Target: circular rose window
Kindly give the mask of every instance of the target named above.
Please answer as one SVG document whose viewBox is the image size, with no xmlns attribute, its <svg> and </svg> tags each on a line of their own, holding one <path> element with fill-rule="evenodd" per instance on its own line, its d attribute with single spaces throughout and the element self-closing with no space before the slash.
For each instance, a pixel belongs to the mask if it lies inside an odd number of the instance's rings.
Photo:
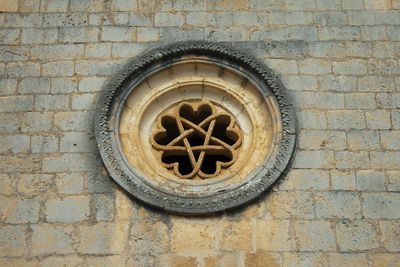
<svg viewBox="0 0 400 267">
<path fill-rule="evenodd" d="M 261 194 L 281 175 L 288 163 L 294 147 L 295 133 L 295 123 L 292 105 L 282 84 L 270 69 L 253 57 L 221 44 L 202 41 L 191 41 L 167 45 L 145 53 L 129 62 L 126 67 L 108 82 L 99 101 L 96 117 L 96 136 L 101 156 L 112 178 L 129 193 L 138 199 L 152 206 L 176 213 L 199 214 L 216 212 L 234 208 L 247 203 Z"/>
</svg>

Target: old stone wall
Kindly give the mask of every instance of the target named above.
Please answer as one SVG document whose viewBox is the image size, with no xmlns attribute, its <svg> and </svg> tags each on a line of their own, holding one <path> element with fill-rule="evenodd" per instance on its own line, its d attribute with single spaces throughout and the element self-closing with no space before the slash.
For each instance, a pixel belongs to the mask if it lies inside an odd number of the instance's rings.
<svg viewBox="0 0 400 267">
<path fill-rule="evenodd" d="M 0 0 L 0 192 L 0 266 L 124 266 L 321 266 L 400 266 L 400 0 L 80 0 Z M 96 100 L 102 85 L 130 58 L 145 50 L 169 41 L 200 39 L 228 42 L 255 55 L 278 73 L 287 87 L 296 107 L 298 126 L 298 139 L 296 153 L 289 173 L 256 203 L 236 211 L 208 217 L 185 217 L 166 214 L 149 208 L 131 199 L 109 179 L 96 149 L 93 134 L 93 117 Z"/>
</svg>

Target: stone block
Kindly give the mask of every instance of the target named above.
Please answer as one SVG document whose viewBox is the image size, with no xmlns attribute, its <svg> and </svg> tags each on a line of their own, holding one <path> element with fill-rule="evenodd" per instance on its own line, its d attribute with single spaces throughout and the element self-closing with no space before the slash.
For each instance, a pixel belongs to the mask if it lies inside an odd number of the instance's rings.
<svg viewBox="0 0 400 267">
<path fill-rule="evenodd" d="M 88 160 L 86 156 L 81 154 L 64 154 L 60 156 L 54 156 L 43 159 L 43 170 L 46 172 L 51 172 L 49 173 L 55 172 L 78 171 L 83 171 L 87 169 L 87 160 Z"/>
<path fill-rule="evenodd" d="M 100 2 L 95 0 L 71 0 L 70 3 L 70 11 L 80 12 L 84 11 L 89 12 L 99 12 L 107 10 L 109 7 L 109 2 L 107 3 Z"/>
<path fill-rule="evenodd" d="M 132 12 L 134 13 L 130 13 L 130 26 L 152 26 L 153 24 L 153 14 L 149 12 Z"/>
<path fill-rule="evenodd" d="M 35 97 L 35 104 L 34 109 L 37 111 L 66 111 L 69 107 L 69 96 L 67 95 L 39 95 Z"/>
<path fill-rule="evenodd" d="M 349 25 L 375 25 L 375 20 L 374 11 L 367 10 L 364 10 L 360 11 L 355 11 L 349 12 Z"/>
<path fill-rule="evenodd" d="M 80 92 L 97 92 L 102 90 L 102 87 L 106 80 L 105 78 L 99 77 L 83 77 L 85 78 L 81 78 L 78 88 Z"/>
<path fill-rule="evenodd" d="M 289 171 L 286 177 L 279 186 L 279 190 L 307 190 L 305 191 L 312 190 L 327 190 L 329 187 L 329 172 L 324 170 L 302 169 L 293 169 Z"/>
<path fill-rule="evenodd" d="M 41 0 L 40 9 L 41 12 L 65 12 L 67 11 L 68 3 L 62 0 Z"/>
<path fill-rule="evenodd" d="M 14 132 L 18 130 L 20 125 L 18 118 L 18 115 L 14 113 L 0 113 L 0 133 L 9 133 Z"/>
<path fill-rule="evenodd" d="M 339 0 L 316 0 L 317 9 L 324 10 L 341 10 L 341 1 Z"/>
<path fill-rule="evenodd" d="M 177 1 L 173 1 L 173 10 L 180 11 L 192 11 L 205 10 L 207 1 L 205 0 L 193 1 L 179 0 L 175 0 Z"/>
<path fill-rule="evenodd" d="M 27 60 L 28 58 L 27 54 L 28 54 L 29 47 L 25 46 L 0 46 L 0 60 L 3 61 L 16 61 Z"/>
<path fill-rule="evenodd" d="M 294 160 L 292 166 L 294 168 L 317 168 L 326 169 L 331 167 L 334 161 L 334 155 L 332 151 L 319 150 L 307 151 L 302 150 L 298 150 L 295 155 Z"/>
<path fill-rule="evenodd" d="M 11 0 L 2 0 L 0 3 L 0 11 L 3 12 L 14 12 L 18 11 L 18 2 Z"/>
<path fill-rule="evenodd" d="M 14 198 L 16 197 L 8 198 L 0 196 L 0 219 L 2 222 L 14 224 L 37 223 L 39 219 L 40 204 L 38 197 L 28 198 Z"/>
<path fill-rule="evenodd" d="M 51 224 L 43 224 L 39 225 L 35 225 L 31 226 L 33 231 L 32 236 L 32 256 L 46 255 L 56 253 L 61 255 L 66 254 L 74 253 L 74 250 L 72 246 L 74 242 L 73 237 L 73 228 L 71 227 L 58 226 Z"/>
<path fill-rule="evenodd" d="M 73 13 L 68 13 L 70 14 L 62 13 L 48 13 L 43 15 L 43 21 L 42 25 L 45 27 L 50 27 L 71 26 L 83 26 L 88 25 L 88 18 L 87 13 L 83 13 L 75 12 Z M 80 10 L 80 12 L 84 11 Z"/>
<path fill-rule="evenodd" d="M 267 25 L 268 23 L 268 18 L 266 13 L 260 12 L 235 12 L 235 14 L 233 17 L 233 24 L 237 26 L 247 25 L 248 26 L 260 26 Z"/>
<path fill-rule="evenodd" d="M 213 26 L 214 27 L 225 27 L 232 26 L 233 24 L 233 14 L 230 12 L 224 12 L 216 14 L 215 13 L 203 12 L 191 12 L 186 14 L 186 22 L 187 24 L 199 27 Z"/>
<path fill-rule="evenodd" d="M 88 58 L 103 58 L 107 59 L 111 57 L 111 47 L 112 43 L 89 43 L 91 44 L 86 44 L 85 49 L 85 57 Z"/>
<path fill-rule="evenodd" d="M 136 38 L 137 41 L 140 42 L 154 42 L 159 41 L 159 29 L 155 28 L 147 28 L 143 27 L 137 29 Z"/>
<path fill-rule="evenodd" d="M 204 266 L 238 266 L 240 261 L 238 255 L 234 253 L 225 253 L 221 255 L 217 255 L 209 256 L 204 258 Z M 267 257 L 265 254 L 265 258 L 260 259 L 265 260 L 266 263 L 267 261 Z M 263 256 L 259 255 L 260 258 Z M 260 254 L 262 253 L 261 251 Z M 246 256 L 248 255 L 247 253 Z"/>
<path fill-rule="evenodd" d="M 358 87 L 360 91 L 381 92 L 387 92 L 394 91 L 395 89 L 394 81 L 391 77 L 373 76 L 365 76 L 358 79 Z"/>
<path fill-rule="evenodd" d="M 216 233 L 214 229 L 211 224 L 188 223 L 178 219 L 173 221 L 171 232 L 171 251 L 180 253 L 185 252 L 201 251 L 207 250 L 212 251 L 215 247 Z M 190 238 L 187 237 L 190 236 Z"/>
<path fill-rule="evenodd" d="M 89 192 L 100 193 L 113 192 L 114 190 L 114 186 L 107 172 L 103 167 L 102 169 L 98 169 L 88 172 L 87 175 L 85 182 L 86 182 L 85 186 Z"/>
<path fill-rule="evenodd" d="M 155 20 L 154 22 L 155 26 L 163 26 L 176 27 L 180 27 L 184 24 L 185 20 L 184 16 L 180 14 L 176 14 L 164 12 L 157 12 L 155 15 Z"/>
<path fill-rule="evenodd" d="M 256 226 L 255 230 L 256 244 L 257 248 L 263 251 L 291 251 L 291 244 L 292 238 L 289 231 L 290 229 L 288 220 L 256 220 Z"/>
<path fill-rule="evenodd" d="M 99 30 L 97 27 L 62 27 L 60 28 L 59 29 L 59 35 L 58 39 L 60 42 L 69 43 L 80 42 L 78 43 L 85 42 L 95 42 L 98 40 Z"/>
<path fill-rule="evenodd" d="M 58 173 L 56 176 L 55 187 L 56 185 L 56 191 L 60 194 L 80 194 L 84 192 L 84 174 L 75 172 L 70 173 L 70 172 L 66 173 Z"/>
<path fill-rule="evenodd" d="M 102 26 L 101 40 L 104 41 L 122 42 L 123 41 L 131 41 L 135 39 L 135 33 L 132 28 L 125 26 Z"/>
<path fill-rule="evenodd" d="M 31 137 L 31 149 L 32 153 L 49 153 L 58 152 L 59 142 L 59 140 L 57 136 L 36 135 Z"/>
<path fill-rule="evenodd" d="M 63 266 L 84 266 L 84 260 L 74 255 L 68 255 L 66 256 L 52 256 L 45 258 L 40 266 L 43 267 Z"/>
<path fill-rule="evenodd" d="M 163 222 L 159 221 L 144 221 L 142 222 L 137 222 L 133 223 L 130 233 L 129 240 L 130 249 L 130 253 L 137 255 L 159 255 L 168 252 L 169 243 L 169 239 L 168 228 Z"/>
<path fill-rule="evenodd" d="M 362 130 L 352 130 L 347 133 L 347 137 L 348 147 L 351 150 L 374 150 L 380 148 L 379 133 L 378 131 Z"/>
<path fill-rule="evenodd" d="M 89 133 L 81 132 L 66 132 L 68 133 L 64 133 L 64 135 L 60 140 L 60 152 L 91 152 L 96 151 L 96 147 L 94 139 Z"/>
<path fill-rule="evenodd" d="M 382 231 L 383 235 L 383 244 L 387 251 L 392 252 L 400 252 L 400 221 L 395 221 L 389 220 L 387 221 L 380 221 L 380 227 Z"/>
<path fill-rule="evenodd" d="M 400 129 L 400 112 L 392 111 L 391 114 L 392 127 L 395 129 Z"/>
<path fill-rule="evenodd" d="M 180 267 L 189 266 L 198 266 L 197 263 L 196 258 L 195 258 L 191 256 L 182 256 L 174 254 L 163 254 L 165 255 L 161 255 L 160 260 L 165 266 L 172 266 L 177 267 L 182 266 Z M 140 262 L 141 262 L 142 266 L 149 266 L 154 264 L 154 261 L 148 262 L 143 262 L 143 257 L 141 257 Z M 132 263 L 136 263 L 140 261 L 139 260 L 132 261 L 134 262 Z"/>
<path fill-rule="evenodd" d="M 79 112 L 61 112 L 55 113 L 55 125 L 60 129 L 63 131 L 88 131 L 92 130 L 93 126 L 93 116 L 94 112 L 90 111 L 89 112 L 83 111 Z"/>
<path fill-rule="evenodd" d="M 386 42 L 376 42 L 374 46 L 373 55 L 374 57 L 379 58 L 398 58 L 400 55 L 400 47 L 398 43 Z"/>
<path fill-rule="evenodd" d="M 6 79 L 2 78 L 1 80 L 0 78 L 0 96 L 7 96 L 16 94 L 17 88 L 17 84 L 18 80 L 16 79 Z"/>
<path fill-rule="evenodd" d="M 21 37 L 21 40 L 22 44 L 49 44 L 53 43 L 57 41 L 58 30 L 56 29 L 23 29 Z"/>
<path fill-rule="evenodd" d="M 375 95 L 371 93 L 354 93 L 350 94 L 346 94 L 345 97 L 346 108 L 349 109 L 375 109 L 376 107 L 375 99 Z"/>
<path fill-rule="evenodd" d="M 46 78 L 25 78 L 20 81 L 18 89 L 18 93 L 21 94 L 41 94 L 50 93 L 50 79 Z"/>
<path fill-rule="evenodd" d="M 347 14 L 342 12 L 315 12 L 314 15 L 315 20 L 314 18 L 315 23 L 323 25 L 345 25 L 349 22 L 347 22 L 348 18 Z"/>
<path fill-rule="evenodd" d="M 365 8 L 368 9 L 391 9 L 391 0 L 365 0 L 364 3 Z"/>
<path fill-rule="evenodd" d="M 387 28 L 384 26 L 361 26 L 361 35 L 363 40 L 372 41 L 377 41 L 386 39 L 387 34 L 385 29 Z"/>
<path fill-rule="evenodd" d="M 324 218 L 328 219 L 335 218 L 352 218 L 352 219 L 361 217 L 361 205 L 356 192 L 334 191 L 330 192 L 322 192 L 316 193 L 315 198 L 315 210 L 317 218 Z"/>
<path fill-rule="evenodd" d="M 396 25 L 397 26 L 387 26 L 387 32 L 390 39 L 390 40 L 395 41 L 400 41 L 400 35 L 399 30 L 400 32 L 400 26 Z M 384 39 L 383 37 L 382 39 Z"/>
<path fill-rule="evenodd" d="M 10 175 L 6 174 L 2 173 L 4 174 L 0 174 L 0 194 L 4 195 L 9 196 L 14 193 L 13 182 L 14 184 L 14 179 L 11 179 Z"/>
<path fill-rule="evenodd" d="M 383 172 L 376 171 L 372 170 L 360 170 L 356 172 L 357 189 L 361 191 L 384 191 L 386 190 L 385 183 L 385 176 Z"/>
<path fill-rule="evenodd" d="M 385 149 L 393 149 L 397 150 L 400 149 L 400 131 L 392 130 L 390 131 L 383 131 L 380 133 L 382 148 Z"/>
<path fill-rule="evenodd" d="M 275 41 L 271 42 L 270 47 L 270 55 L 271 57 L 282 58 L 302 58 L 306 55 L 308 46 L 306 42 L 300 40 L 298 41 L 287 41 L 279 42 Z M 275 38 L 265 38 L 268 39 L 276 40 Z M 282 39 L 287 39 L 286 37 Z"/>
<path fill-rule="evenodd" d="M 7 13 L 5 17 L 4 23 L 3 25 L 4 27 L 21 28 L 40 28 L 42 19 L 42 14 L 36 13 Z"/>
<path fill-rule="evenodd" d="M 283 261 L 282 256 L 278 253 L 272 253 L 261 250 L 257 250 L 255 253 L 251 253 L 245 254 L 245 266 L 260 266 L 267 265 L 265 266 L 275 267 L 282 266 Z M 238 266 L 239 264 L 236 265 L 229 263 L 225 265 L 228 266 Z M 216 266 L 225 266 L 222 264 L 220 265 L 213 265 Z"/>
<path fill-rule="evenodd" d="M 48 190 L 53 182 L 53 177 L 52 175 L 44 174 L 20 174 L 18 176 L 17 189 L 19 193 L 26 194 L 39 194 Z"/>
<path fill-rule="evenodd" d="M 333 93 L 301 91 L 295 91 L 291 93 L 292 99 L 295 106 L 299 108 L 310 109 L 343 109 L 345 104 L 344 99 L 344 95 L 340 93 Z"/>
<path fill-rule="evenodd" d="M 89 206 L 90 202 L 90 198 L 86 196 L 70 196 L 72 197 L 67 197 L 60 199 L 50 199 L 45 203 L 45 207 L 46 221 L 51 222 L 62 222 L 66 223 L 73 222 L 77 222 L 89 219 L 90 213 L 90 208 Z"/>
<path fill-rule="evenodd" d="M 5 45 L 12 45 L 19 44 L 20 40 L 20 30 L 18 29 L 0 29 L 0 44 Z"/>
<path fill-rule="evenodd" d="M 96 220 L 99 221 L 110 221 L 113 219 L 114 209 L 114 196 L 111 194 L 96 194 L 95 196 L 95 200 Z"/>
<path fill-rule="evenodd" d="M 137 1 L 135 0 L 113 0 L 111 3 L 111 9 L 117 11 L 129 11 L 136 10 L 137 6 Z"/>
<path fill-rule="evenodd" d="M 229 222 L 225 222 L 222 228 L 222 238 L 220 242 L 220 249 L 228 251 L 246 251 L 248 252 L 253 251 L 252 236 L 253 231 L 252 222 L 249 220 L 241 220 L 239 221 Z"/>
<path fill-rule="evenodd" d="M 339 130 L 363 129 L 366 126 L 364 113 L 363 111 L 353 110 L 333 110 L 327 112 L 328 129 Z"/>
<path fill-rule="evenodd" d="M 368 261 L 366 257 L 366 254 L 362 253 L 329 253 L 328 256 L 328 260 L 330 264 L 330 265 L 335 266 L 349 267 L 358 266 L 368 266 Z"/>
<path fill-rule="evenodd" d="M 160 41 L 167 42 L 172 42 L 176 40 L 181 40 L 181 41 L 197 39 L 198 40 L 203 40 L 204 38 L 204 30 L 200 28 L 197 28 L 190 30 L 183 29 L 179 27 L 164 27 L 160 28 Z"/>
<path fill-rule="evenodd" d="M 70 61 L 56 61 L 58 62 L 53 62 L 43 63 L 42 66 L 42 75 L 44 76 L 51 77 L 55 77 L 59 76 L 63 77 L 68 76 L 73 76 L 74 74 L 74 62 Z"/>
<path fill-rule="evenodd" d="M 299 148 L 304 149 L 323 149 L 342 150 L 346 148 L 346 134 L 341 131 L 331 131 L 309 130 L 303 130 L 299 132 L 298 140 Z"/>
<path fill-rule="evenodd" d="M 25 153 L 29 152 L 30 148 L 30 137 L 25 135 L 11 135 L 7 136 L 2 136 L 0 140 L 0 153 L 5 153 L 3 154 L 9 153 L 16 154 L 21 153 Z"/>
<path fill-rule="evenodd" d="M 390 113 L 384 110 L 374 110 L 372 111 L 367 111 L 366 113 L 366 117 L 367 127 L 371 129 L 391 129 Z"/>
<path fill-rule="evenodd" d="M 400 195 L 397 193 L 365 193 L 362 195 L 363 199 L 362 207 L 363 205 L 363 214 L 366 218 L 381 219 L 400 219 L 400 214 L 398 211 L 398 207 L 400 204 Z"/>
<path fill-rule="evenodd" d="M 376 94 L 376 100 L 378 108 L 389 109 L 395 109 L 400 108 L 400 93 L 394 92 L 391 92 L 387 93 L 380 93 Z"/>
<path fill-rule="evenodd" d="M 356 10 L 363 9 L 364 5 L 364 1 L 362 0 L 342 0 L 342 8 L 345 10 Z"/>
<path fill-rule="evenodd" d="M 271 215 L 276 218 L 287 219 L 294 218 L 309 219 L 313 219 L 315 216 L 315 207 L 312 194 L 309 192 L 296 192 L 298 191 L 290 192 L 286 192 L 274 192 L 271 196 L 269 202 L 269 207 Z"/>
<path fill-rule="evenodd" d="M 370 164 L 370 162 L 368 154 L 366 151 L 355 151 L 357 152 L 349 151 L 338 151 L 336 152 L 335 153 L 335 157 L 336 167 L 339 169 L 348 169 L 365 168 L 369 168 Z"/>
<path fill-rule="evenodd" d="M 8 155 L 6 156 L 0 156 L 0 169 L 4 172 L 25 173 L 35 172 L 39 172 L 41 169 L 41 158 L 37 156 L 32 155 L 24 156 L 14 156 Z"/>
<path fill-rule="evenodd" d="M 152 46 L 152 45 L 141 43 L 116 43 L 115 45 L 114 43 L 112 50 L 112 54 L 113 58 L 129 58 L 134 57 L 138 55 L 142 52 L 146 50 L 148 48 Z"/>
<path fill-rule="evenodd" d="M 115 26 L 120 25 L 127 25 L 129 21 L 129 14 L 127 13 L 93 13 L 89 15 L 89 24 L 92 25 L 111 25 Z"/>
<path fill-rule="evenodd" d="M 387 186 L 388 187 L 388 191 L 400 191 L 400 171 L 389 171 L 388 174 L 388 178 L 389 182 Z"/>
<path fill-rule="evenodd" d="M 303 88 L 307 90 L 313 90 L 316 86 L 316 80 L 314 77 L 306 76 L 299 76 L 301 77 L 295 76 L 286 76 L 282 79 L 286 85 L 288 89 L 297 90 L 302 90 L 298 88 Z M 275 70 L 278 73 L 286 75 L 287 74 L 299 74 L 296 60 L 276 59 L 269 59 L 266 63 L 270 68 Z M 304 82 L 305 86 L 304 87 L 302 83 L 296 82 L 297 78 L 301 81 Z"/>
<path fill-rule="evenodd" d="M 332 73 L 331 66 L 331 62 L 327 60 L 319 59 L 306 59 L 304 60 L 299 62 L 299 70 L 301 74 L 315 74 L 313 75 L 320 74 L 327 74 Z"/>
<path fill-rule="evenodd" d="M 379 24 L 397 25 L 400 24 L 400 15 L 398 11 L 396 10 L 376 10 L 375 13 L 376 19 L 376 23 Z"/>
<path fill-rule="evenodd" d="M 72 102 L 71 106 L 73 110 L 94 110 L 96 107 L 97 101 L 98 103 L 99 94 L 86 93 L 84 94 L 78 94 L 72 95 Z"/>
<path fill-rule="evenodd" d="M 400 152 L 396 151 L 388 151 L 386 152 L 370 152 L 371 162 L 371 167 L 376 168 L 399 168 L 400 166 Z"/>
<path fill-rule="evenodd" d="M 302 253 L 285 252 L 283 255 L 285 266 L 291 267 L 302 266 L 328 266 L 328 263 L 326 258 L 324 254 L 322 253 Z"/>
<path fill-rule="evenodd" d="M 330 175 L 331 173 L 331 189 L 334 190 L 356 190 L 356 184 L 355 175 L 354 171 L 347 171 L 331 170 Z"/>
<path fill-rule="evenodd" d="M 30 132 L 47 131 L 51 130 L 53 122 L 53 113 L 51 112 L 25 112 L 23 116 L 21 130 L 23 132 Z"/>
<path fill-rule="evenodd" d="M 0 237 L 1 235 L 0 244 L 0 253 L 1 257 L 14 257 L 19 256 L 19 257 L 23 256 L 26 246 L 25 242 L 26 236 L 25 232 L 26 230 L 26 226 L 12 225 L 2 225 L 0 228 Z"/>
<path fill-rule="evenodd" d="M 320 40 L 322 41 L 335 40 L 359 40 L 361 36 L 361 32 L 359 27 L 355 26 L 327 26 L 325 27 L 321 27 L 319 31 Z"/>
<path fill-rule="evenodd" d="M 377 227 L 370 222 L 357 220 L 351 222 L 347 220 L 342 220 L 337 223 L 336 228 L 337 242 L 340 251 L 344 251 L 348 252 L 353 251 L 363 251 L 368 250 L 375 249 L 379 247 L 379 236 Z"/>
<path fill-rule="evenodd" d="M 246 39 L 247 34 L 243 32 L 244 31 L 239 29 L 229 30 L 211 30 L 211 28 L 206 28 L 204 31 L 204 35 L 206 40 L 213 41 L 222 42 L 226 41 L 233 42 L 237 42 L 236 44 Z M 194 36 L 195 34 L 194 30 L 189 32 L 185 32 L 186 38 L 190 39 L 189 36 L 193 34 Z M 201 31 L 197 31 L 197 32 L 201 37 L 202 33 Z M 252 51 L 255 52 L 259 52 L 256 50 Z"/>
<path fill-rule="evenodd" d="M 67 59 L 73 59 L 80 58 L 84 53 L 84 44 L 55 44 L 53 45 L 47 45 L 33 46 L 31 49 L 31 55 L 33 59 L 39 59 L 43 60 L 47 59 L 51 60 L 58 59 L 66 60 Z"/>
<path fill-rule="evenodd" d="M 125 62 L 115 61 L 103 61 L 85 60 L 81 60 L 83 61 L 78 61 L 76 64 L 76 74 L 89 76 L 104 75 L 113 75 L 117 73 Z"/>
<path fill-rule="evenodd" d="M 333 91 L 344 92 L 348 92 L 356 90 L 357 86 L 357 81 L 356 77 L 339 75 L 339 76 L 328 75 L 320 76 L 319 75 L 318 79 L 321 91 Z"/>
<path fill-rule="evenodd" d="M 374 267 L 375 266 L 396 266 L 400 261 L 400 257 L 399 253 L 379 253 L 375 254 L 372 254 L 371 257 L 371 261 Z"/>
<path fill-rule="evenodd" d="M 363 75 L 367 73 L 367 66 L 364 62 L 356 61 L 345 61 L 343 62 L 332 62 L 333 70 L 333 72 L 337 74 L 348 75 Z"/>
<path fill-rule="evenodd" d="M 7 73 L 9 77 L 36 77 L 40 76 L 40 63 L 32 62 L 27 63 L 25 62 L 12 62 L 7 64 L 6 69 Z"/>
<path fill-rule="evenodd" d="M 80 241 L 77 249 L 79 253 L 88 254 L 96 254 L 100 255 L 105 254 L 119 254 L 123 252 L 126 243 L 128 239 L 129 233 L 129 222 L 105 223 L 101 222 L 93 225 L 83 226 L 79 226 L 80 234 Z"/>
<path fill-rule="evenodd" d="M 332 230 L 329 222 L 323 221 L 296 221 L 294 224 L 295 237 L 297 249 L 300 251 L 332 251 L 336 250 L 335 234 Z"/>
</svg>

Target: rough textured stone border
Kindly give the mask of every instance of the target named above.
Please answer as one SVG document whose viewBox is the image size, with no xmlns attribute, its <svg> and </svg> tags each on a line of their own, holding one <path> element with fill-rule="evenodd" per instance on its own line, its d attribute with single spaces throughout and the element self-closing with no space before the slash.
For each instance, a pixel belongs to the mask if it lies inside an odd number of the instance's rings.
<svg viewBox="0 0 400 267">
<path fill-rule="evenodd" d="M 264 64 L 254 57 L 223 44 L 205 41 L 187 41 L 170 44 L 151 50 L 129 61 L 124 68 L 105 84 L 103 91 L 98 102 L 95 118 L 95 131 L 97 144 L 104 163 L 110 175 L 119 185 L 136 198 L 150 205 L 173 213 L 200 214 L 218 212 L 241 206 L 256 198 L 278 179 L 286 167 L 294 150 L 295 138 L 295 120 L 293 106 L 284 86 L 275 74 Z M 120 105 L 123 100 L 119 95 L 128 89 L 127 83 L 139 78 L 145 74 L 147 69 L 161 62 L 166 62 L 170 59 L 179 57 L 188 54 L 192 54 L 200 56 L 208 56 L 244 69 L 254 75 L 264 83 L 261 89 L 263 96 L 272 92 L 277 101 L 281 115 L 283 132 L 281 141 L 278 145 L 278 154 L 271 168 L 262 168 L 251 177 L 249 182 L 232 190 L 223 192 L 219 194 L 200 198 L 189 198 L 165 193 L 144 183 L 137 172 L 133 171 L 124 163 L 117 147 L 113 130 L 116 107 Z"/>
</svg>

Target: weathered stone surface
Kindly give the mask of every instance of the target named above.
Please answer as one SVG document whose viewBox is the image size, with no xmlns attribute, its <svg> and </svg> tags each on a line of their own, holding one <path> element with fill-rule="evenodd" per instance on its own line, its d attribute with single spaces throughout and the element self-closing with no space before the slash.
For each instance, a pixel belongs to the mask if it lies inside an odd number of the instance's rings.
<svg viewBox="0 0 400 267">
<path fill-rule="evenodd" d="M 310 192 L 286 192 L 276 192 L 272 194 L 269 200 L 269 206 L 270 212 L 274 217 L 279 218 L 285 219 L 294 218 L 313 219 L 315 217 L 314 212 L 314 204 L 312 200 L 312 196 Z"/>
<path fill-rule="evenodd" d="M 315 205 L 316 218 L 361 218 L 361 207 L 360 202 L 358 198 L 358 194 L 352 192 L 334 191 L 332 192 L 326 192 L 316 193 L 315 197 L 316 201 Z"/>
<path fill-rule="evenodd" d="M 299 221 L 294 224 L 295 237 L 297 249 L 301 251 L 321 251 L 319 250 L 328 251 L 332 251 L 336 249 L 336 245 L 334 233 L 329 222 L 321 221 Z"/>
<path fill-rule="evenodd" d="M 89 219 L 90 213 L 90 206 L 89 208 L 90 199 L 85 196 L 73 196 L 60 199 L 51 199 L 46 202 L 45 206 L 46 220 L 49 222 L 77 222 Z"/>
<path fill-rule="evenodd" d="M 133 224 L 131 229 L 129 238 L 130 252 L 136 255 L 159 255 L 167 252 L 169 244 L 169 237 L 167 232 L 168 230 L 167 226 L 162 222 L 138 222 Z"/>
<path fill-rule="evenodd" d="M 174 252 L 178 252 L 180 253 L 185 252 L 189 252 L 207 250 L 214 250 L 215 246 L 216 233 L 212 226 L 212 225 L 205 224 L 207 225 L 195 223 L 187 223 L 181 220 L 175 220 L 173 224 L 172 230 L 171 241 L 171 250 Z M 190 239 L 186 238 L 190 235 Z"/>
<path fill-rule="evenodd" d="M 73 228 L 71 227 L 56 226 L 51 224 L 32 225 L 32 248 L 32 255 L 36 256 L 39 255 L 46 255 L 54 253 L 61 254 L 69 254 L 75 252 L 72 245 L 74 242 L 74 237 Z"/>
<path fill-rule="evenodd" d="M 400 195 L 397 193 L 363 193 L 363 200 L 362 204 L 363 208 L 363 213 L 366 218 L 390 219 L 400 219 L 400 213 L 396 212 L 399 210 L 397 208 L 400 203 Z"/>
<path fill-rule="evenodd" d="M 378 248 L 379 246 L 379 239 L 378 230 L 376 226 L 366 221 L 361 221 L 357 220 L 351 222 L 347 220 L 342 220 L 336 225 L 337 243 L 339 247 L 340 251 L 363 251 Z"/>
<path fill-rule="evenodd" d="M 273 267 L 277 267 L 282 265 L 283 261 L 281 255 L 277 253 L 272 253 L 261 250 L 257 250 L 256 253 L 248 254 L 245 255 L 245 266 L 261 266 L 265 265 Z M 234 264 L 234 262 L 228 262 L 227 266 L 230 266 L 230 264 Z M 223 264 L 220 265 L 223 266 Z"/>
<path fill-rule="evenodd" d="M 10 198 L 0 196 L 0 219 L 2 222 L 14 224 L 34 223 L 38 223 L 39 217 L 40 205 L 38 197 L 30 198 L 25 198 L 19 199 L 14 197 Z"/>
<path fill-rule="evenodd" d="M 233 223 L 226 222 L 222 230 L 222 239 L 220 244 L 220 248 L 224 250 L 231 251 L 238 251 L 236 250 L 245 251 L 253 251 L 252 238 L 252 222 L 247 220 L 242 220 L 240 221 L 236 221 Z"/>
<path fill-rule="evenodd" d="M 22 226 L 15 226 L 9 225 L 7 226 L 0 226 L 0 234 L 2 238 L 0 240 L 0 253 L 1 257 L 14 256 L 24 256 L 26 232 L 26 226 L 20 225 Z"/>
<path fill-rule="evenodd" d="M 258 249 L 269 251 L 290 251 L 292 238 L 289 232 L 289 220 L 257 220 L 256 225 L 256 245 Z"/>
</svg>

